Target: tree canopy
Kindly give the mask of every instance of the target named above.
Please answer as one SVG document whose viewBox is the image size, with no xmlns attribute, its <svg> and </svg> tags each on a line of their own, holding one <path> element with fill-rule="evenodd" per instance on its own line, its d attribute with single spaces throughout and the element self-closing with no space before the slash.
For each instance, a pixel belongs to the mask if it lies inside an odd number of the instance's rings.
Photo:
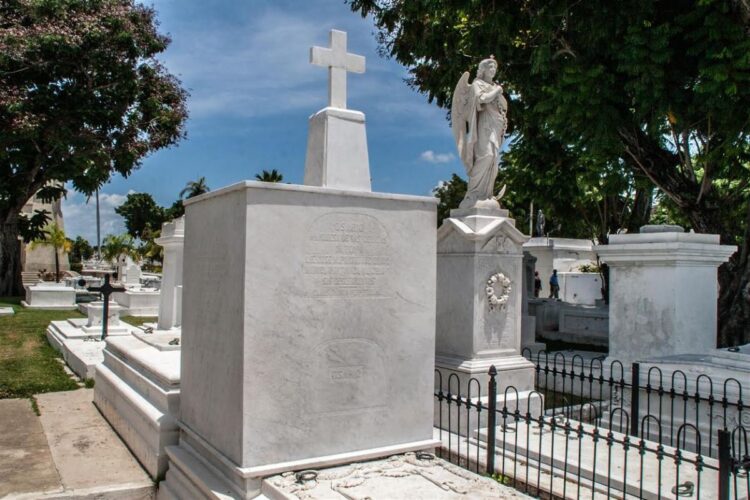
<svg viewBox="0 0 750 500">
<path fill-rule="evenodd" d="M 255 175 L 256 180 L 264 182 L 270 182 L 277 183 L 283 181 L 283 175 L 275 169 L 272 169 L 270 172 L 266 170 L 262 170 L 260 174 Z"/>
<path fill-rule="evenodd" d="M 209 192 L 210 190 L 209 186 L 207 185 L 205 177 L 202 176 L 195 181 L 191 181 L 187 182 L 185 188 L 179 192 L 179 198 L 190 198 Z"/>
<path fill-rule="evenodd" d="M 147 231 L 160 229 L 162 224 L 168 219 L 168 215 L 163 207 L 158 205 L 150 194 L 146 193 L 130 193 L 123 204 L 115 208 L 115 212 L 119 215 L 123 217 L 128 234 L 135 238 L 142 239 Z"/>
<path fill-rule="evenodd" d="M 507 169 L 539 170 L 559 179 L 560 195 L 567 197 L 565 184 L 602 187 L 607 195 L 630 191 L 625 228 L 636 229 L 651 205 L 650 188 L 697 232 L 720 234 L 723 243 L 739 243 L 743 249 L 720 272 L 722 291 L 720 304 L 721 344 L 750 341 L 750 304 L 740 291 L 750 286 L 747 233 L 750 174 L 750 7 L 738 0 L 599 2 L 576 2 L 568 0 L 545 0 L 476 2 L 468 0 L 349 0 L 352 9 L 373 18 L 383 53 L 406 65 L 412 75 L 408 83 L 441 106 L 449 108 L 451 91 L 462 72 L 475 69 L 477 62 L 493 53 L 499 62 L 499 76 L 510 99 L 509 120 L 517 142 L 511 146 Z M 539 198 L 547 192 L 543 176 L 533 176 Z M 613 198 L 606 206 L 608 214 L 623 212 Z M 571 198 L 547 198 L 558 206 L 571 203 Z"/>
<path fill-rule="evenodd" d="M 133 0 L 5 0 L 0 3 L 0 226 L 0 296 L 17 290 L 20 283 L 18 233 L 26 222 L 19 218 L 19 212 L 26 201 L 37 192 L 43 197 L 56 198 L 62 194 L 63 188 L 48 181 L 71 182 L 76 190 L 90 195 L 115 173 L 127 176 L 151 152 L 174 144 L 183 137 L 186 118 L 186 94 L 177 79 L 166 71 L 155 57 L 169 45 L 169 38 L 158 32 L 155 11 Z"/>
</svg>

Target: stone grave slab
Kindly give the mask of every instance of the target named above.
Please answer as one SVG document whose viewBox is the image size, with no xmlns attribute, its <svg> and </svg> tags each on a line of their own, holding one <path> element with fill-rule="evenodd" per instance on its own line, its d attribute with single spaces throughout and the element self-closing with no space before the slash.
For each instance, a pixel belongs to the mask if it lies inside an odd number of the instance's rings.
<svg viewBox="0 0 750 500">
<path fill-rule="evenodd" d="M 181 367 L 179 345 L 173 341 L 180 338 L 172 334 L 147 334 L 138 332 L 131 336 L 109 337 L 103 352 L 103 363 L 97 368 L 94 403 L 138 459 L 153 479 L 163 478 L 167 465 L 166 446 L 177 444 L 178 438 L 177 421 L 180 403 L 180 371 Z"/>
<path fill-rule="evenodd" d="M 318 471 L 289 472 L 265 479 L 263 483 L 263 494 L 271 500 L 295 500 L 301 498 L 312 500 L 344 500 L 366 498 L 373 500 L 403 498 L 414 500 L 499 499 L 514 499 L 531 498 L 492 479 L 475 474 L 429 454 L 406 453 L 375 461 L 351 464 Z"/>
</svg>

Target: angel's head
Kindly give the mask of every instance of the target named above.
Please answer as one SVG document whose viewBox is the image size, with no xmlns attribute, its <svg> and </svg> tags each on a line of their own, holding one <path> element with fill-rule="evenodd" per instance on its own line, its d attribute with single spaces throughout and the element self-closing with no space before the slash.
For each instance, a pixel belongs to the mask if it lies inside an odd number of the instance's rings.
<svg viewBox="0 0 750 500">
<path fill-rule="evenodd" d="M 480 62 L 478 68 L 476 77 L 487 81 L 491 81 L 497 73 L 497 62 L 494 58 L 494 55 L 489 58 L 485 59 Z"/>
</svg>

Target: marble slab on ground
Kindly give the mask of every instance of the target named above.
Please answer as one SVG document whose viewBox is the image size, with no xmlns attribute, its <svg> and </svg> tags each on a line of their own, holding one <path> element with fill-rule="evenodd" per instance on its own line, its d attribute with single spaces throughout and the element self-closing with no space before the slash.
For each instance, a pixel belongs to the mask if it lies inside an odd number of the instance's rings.
<svg viewBox="0 0 750 500">
<path fill-rule="evenodd" d="M 14 309 L 11 307 L 0 307 L 0 316 L 13 315 L 14 313 Z"/>
<path fill-rule="evenodd" d="M 352 464 L 315 471 L 289 472 L 265 479 L 263 483 L 263 493 L 267 498 L 276 500 L 307 499 L 311 500 L 360 499 L 378 500 L 382 499 L 407 498 L 411 500 L 492 499 L 531 498 L 490 478 L 478 475 L 429 454 L 408 453 L 379 460 Z"/>
</svg>

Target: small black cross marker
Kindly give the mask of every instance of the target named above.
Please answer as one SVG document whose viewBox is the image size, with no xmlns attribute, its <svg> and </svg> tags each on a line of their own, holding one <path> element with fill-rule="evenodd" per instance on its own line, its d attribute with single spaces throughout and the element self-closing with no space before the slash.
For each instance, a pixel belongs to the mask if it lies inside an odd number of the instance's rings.
<svg viewBox="0 0 750 500">
<path fill-rule="evenodd" d="M 101 340 L 103 340 L 107 337 L 109 304 L 109 298 L 112 293 L 117 292 L 124 292 L 127 290 L 123 287 L 115 287 L 110 284 L 110 275 L 106 274 L 104 278 L 104 284 L 99 287 L 90 287 L 86 290 L 93 292 L 99 292 L 103 297 L 103 306 L 102 329 L 102 335 Z"/>
</svg>

